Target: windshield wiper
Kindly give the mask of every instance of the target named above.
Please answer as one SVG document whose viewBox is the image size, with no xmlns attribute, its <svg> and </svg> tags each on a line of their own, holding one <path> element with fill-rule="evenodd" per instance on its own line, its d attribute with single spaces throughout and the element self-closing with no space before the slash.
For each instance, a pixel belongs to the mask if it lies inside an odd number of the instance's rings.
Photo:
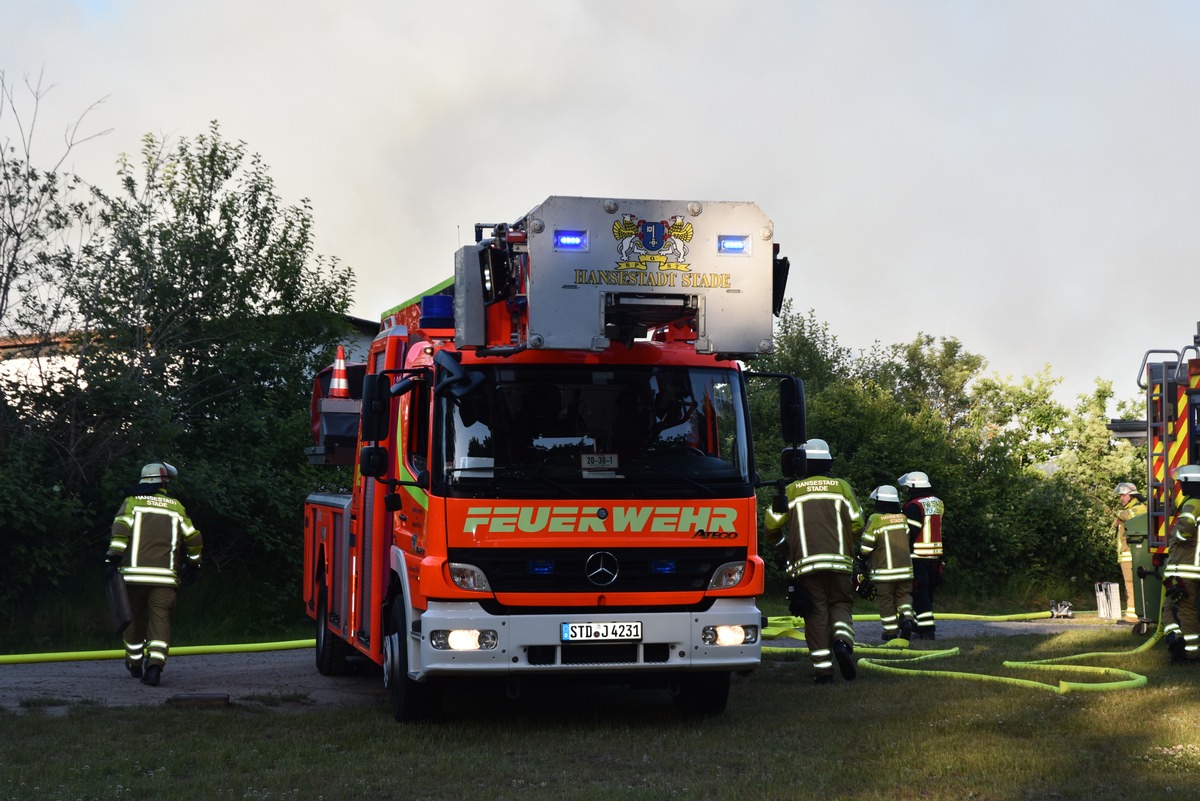
<svg viewBox="0 0 1200 801">
<path fill-rule="evenodd" d="M 692 485 L 704 491 L 708 496 L 714 496 L 717 494 L 716 489 L 709 485 L 700 482 L 684 474 L 643 461 L 634 465 L 634 469 L 657 474 L 664 475 L 677 479 Z"/>
<path fill-rule="evenodd" d="M 538 481 L 549 485 L 572 497 L 579 497 L 579 493 L 562 483 L 537 472 L 532 472 L 528 468 L 512 466 L 501 466 L 492 468 L 494 475 L 502 476 L 506 479 L 529 480 Z"/>
</svg>

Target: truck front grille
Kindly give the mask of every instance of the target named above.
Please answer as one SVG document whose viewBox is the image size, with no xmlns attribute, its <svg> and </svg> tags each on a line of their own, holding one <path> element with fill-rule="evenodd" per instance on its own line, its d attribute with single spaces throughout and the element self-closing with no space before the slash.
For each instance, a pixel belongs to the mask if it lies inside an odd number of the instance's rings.
<svg viewBox="0 0 1200 801">
<path fill-rule="evenodd" d="M 661 548 L 487 548 L 451 549 L 447 555 L 451 562 L 473 564 L 485 573 L 493 591 L 499 593 L 644 592 L 699 591 L 707 589 L 715 570 L 724 563 L 746 560 L 746 547 L 723 547 Z M 609 584 L 599 584 L 589 578 L 589 559 L 601 552 L 611 555 L 617 564 L 616 576 Z"/>
<path fill-rule="evenodd" d="M 531 646 L 527 650 L 527 658 L 530 665 L 540 666 L 559 665 L 603 665 L 624 664 L 629 665 L 666 663 L 669 659 L 670 645 L 665 643 L 593 643 L 591 644 L 575 644 Z"/>
</svg>

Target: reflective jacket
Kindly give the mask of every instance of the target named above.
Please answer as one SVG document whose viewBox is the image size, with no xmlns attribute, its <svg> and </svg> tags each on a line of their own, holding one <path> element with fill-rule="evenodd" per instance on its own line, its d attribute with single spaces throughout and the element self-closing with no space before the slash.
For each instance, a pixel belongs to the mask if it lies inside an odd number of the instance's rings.
<svg viewBox="0 0 1200 801">
<path fill-rule="evenodd" d="M 178 586 L 178 572 L 185 558 L 197 566 L 201 565 L 202 539 L 200 533 L 192 524 L 182 504 L 170 495 L 162 484 L 144 484 L 134 491 L 147 494 L 130 494 L 121 505 L 113 522 L 111 538 L 107 553 L 110 558 L 121 557 L 120 571 L 127 583 Z"/>
<path fill-rule="evenodd" d="M 940 559 L 943 553 L 941 529 L 942 517 L 944 513 L 944 502 L 932 494 L 912 498 L 904 505 L 903 510 L 908 519 L 912 558 L 927 558 Z"/>
<path fill-rule="evenodd" d="M 874 513 L 868 519 L 859 549 L 869 563 L 871 570 L 871 577 L 874 581 L 893 582 L 913 579 L 913 570 L 910 556 L 908 532 L 908 520 L 904 514 L 896 512 L 882 514 Z"/>
<path fill-rule="evenodd" d="M 765 522 L 768 530 L 779 530 L 787 523 L 788 556 L 787 575 L 796 576 L 819 570 L 853 573 L 852 551 L 855 537 L 863 528 L 862 511 L 849 484 L 841 479 L 819 476 L 813 476 L 791 483 L 785 491 L 789 500 L 789 511 L 781 516 L 768 509 Z"/>
<path fill-rule="evenodd" d="M 1187 497 L 1181 506 L 1171 530 L 1167 563 L 1164 572 L 1165 577 L 1177 577 L 1183 579 L 1200 580 L 1200 552 L 1197 548 L 1197 522 L 1200 517 L 1200 498 Z"/>
<path fill-rule="evenodd" d="M 1136 516 L 1147 513 L 1148 508 L 1145 502 L 1132 496 L 1129 502 L 1116 513 L 1117 521 L 1116 525 L 1117 529 L 1118 551 L 1120 555 L 1120 561 L 1127 562 L 1132 562 L 1132 554 L 1127 538 L 1125 523 Z"/>
</svg>

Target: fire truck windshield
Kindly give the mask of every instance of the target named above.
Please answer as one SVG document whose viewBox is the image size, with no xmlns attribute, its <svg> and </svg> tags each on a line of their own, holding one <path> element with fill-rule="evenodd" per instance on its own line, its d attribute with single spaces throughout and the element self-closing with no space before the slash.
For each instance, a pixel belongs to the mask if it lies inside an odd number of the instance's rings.
<svg viewBox="0 0 1200 801">
<path fill-rule="evenodd" d="M 627 366 L 607 368 L 521 365 L 473 367 L 485 377 L 475 390 L 458 399 L 448 394 L 438 404 L 434 481 L 445 485 L 449 494 L 476 497 L 545 496 L 548 492 L 573 496 L 617 497 L 637 490 L 662 496 L 699 497 L 721 494 L 750 481 L 746 410 L 740 377 L 730 369 L 647 366 Z"/>
</svg>

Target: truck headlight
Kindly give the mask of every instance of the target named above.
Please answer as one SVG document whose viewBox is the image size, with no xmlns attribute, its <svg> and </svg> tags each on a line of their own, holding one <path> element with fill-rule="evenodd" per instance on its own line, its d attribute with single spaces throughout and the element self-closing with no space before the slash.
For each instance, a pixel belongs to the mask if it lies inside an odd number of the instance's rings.
<svg viewBox="0 0 1200 801">
<path fill-rule="evenodd" d="M 725 646 L 732 645 L 747 645 L 757 643 L 759 630 L 757 626 L 726 625 L 706 626 L 702 629 L 702 640 L 704 644 Z"/>
<path fill-rule="evenodd" d="M 489 650 L 495 648 L 498 642 L 498 636 L 496 630 L 456 629 L 454 630 L 434 630 L 430 635 L 430 643 L 432 647 L 438 650 L 471 651 L 476 650 Z"/>
<path fill-rule="evenodd" d="M 736 586 L 743 580 L 746 570 L 746 561 L 725 563 L 716 569 L 709 585 L 708 589 L 724 589 Z"/>
<path fill-rule="evenodd" d="M 491 592 L 490 585 L 483 571 L 474 565 L 461 563 L 452 563 L 448 565 L 451 579 L 458 588 L 465 590 L 483 592 Z"/>
</svg>

